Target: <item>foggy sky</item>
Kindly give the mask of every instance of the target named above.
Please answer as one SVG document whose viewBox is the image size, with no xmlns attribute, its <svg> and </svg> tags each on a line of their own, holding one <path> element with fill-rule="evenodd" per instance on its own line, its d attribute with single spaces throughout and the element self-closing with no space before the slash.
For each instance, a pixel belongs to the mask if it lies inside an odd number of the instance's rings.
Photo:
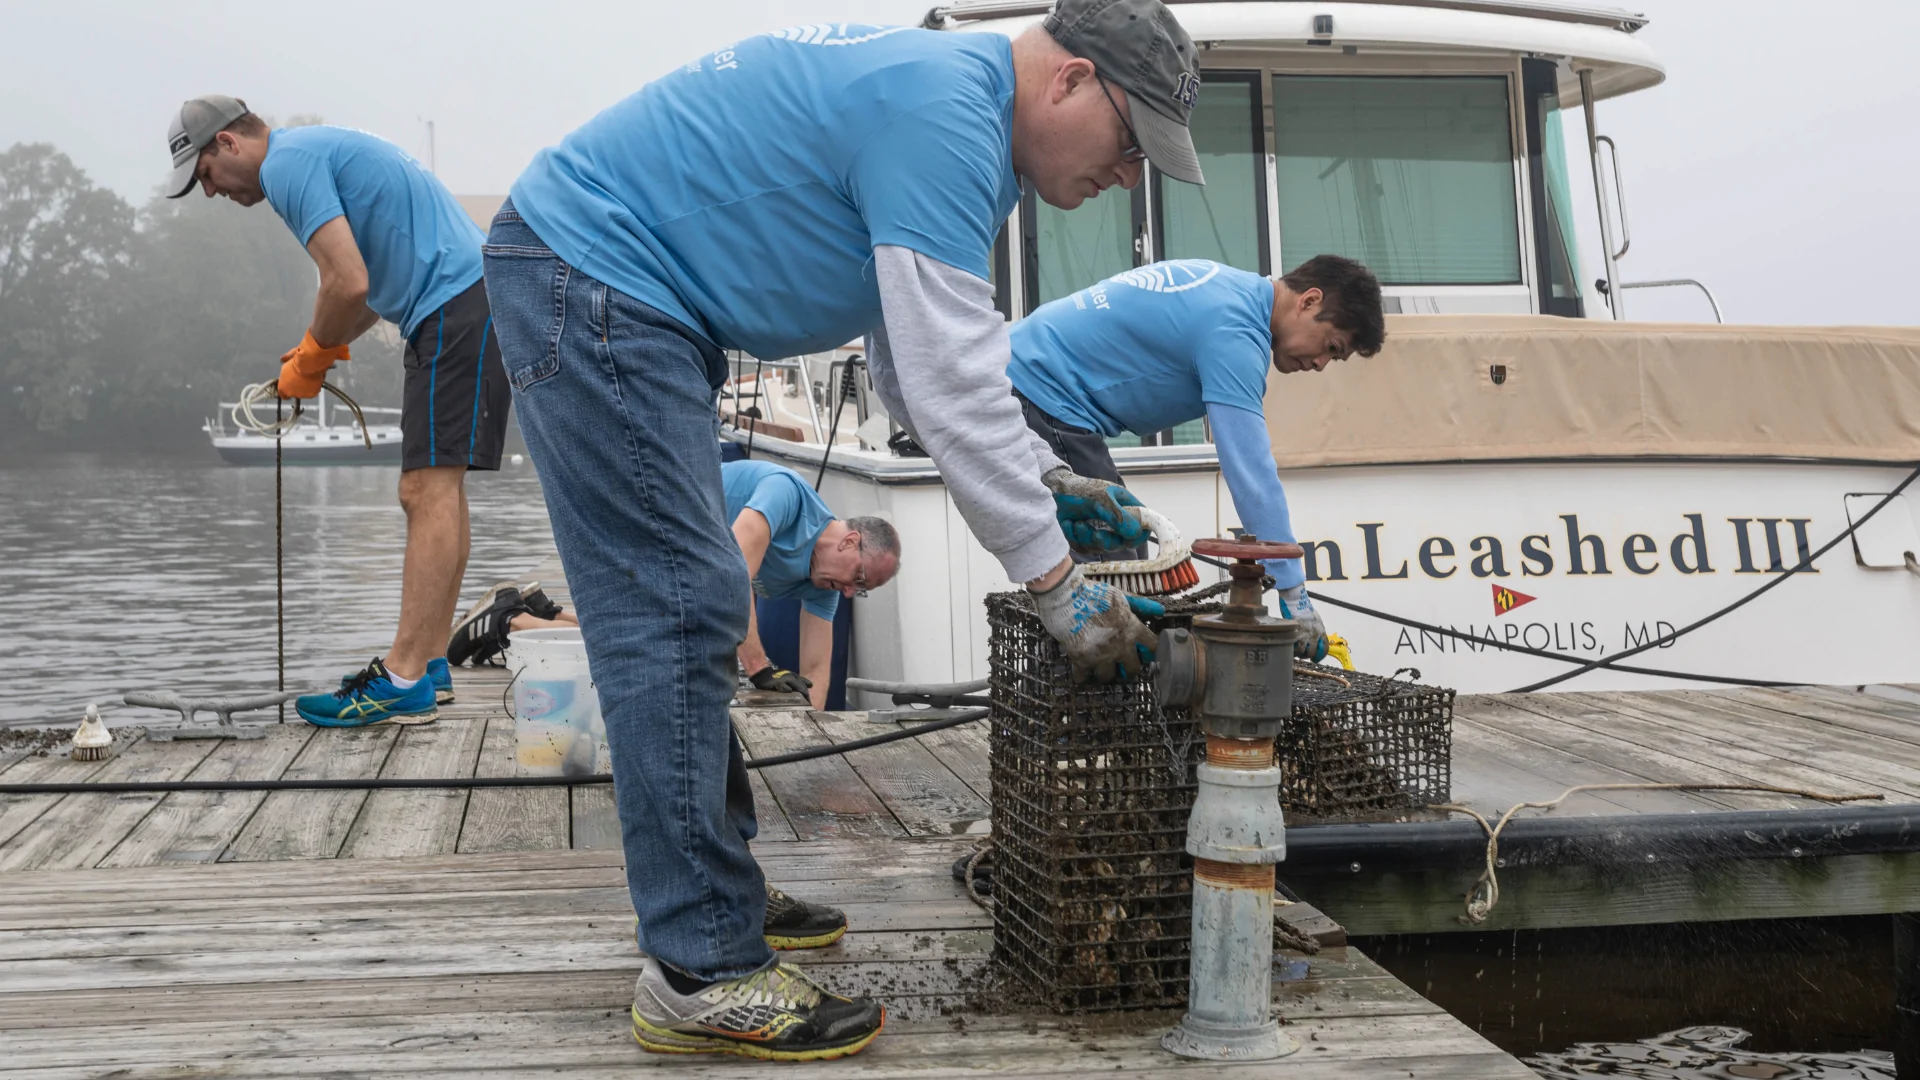
<svg viewBox="0 0 1920 1080">
<path fill-rule="evenodd" d="M 0 149 L 19 141 L 52 141 L 98 181 L 139 204 L 167 173 L 164 131 L 180 100 L 205 92 L 232 93 L 278 121 L 301 113 L 376 132 L 427 158 L 426 120 L 435 121 L 438 173 L 458 193 L 503 193 L 533 154 L 611 103 L 698 53 L 764 30 L 815 21 L 915 22 L 932 0 L 578 0 L 538 3 L 485 0 L 335 0 L 324 5 L 203 2 L 187 5 L 5 0 L 0 30 Z M 1652 17 L 1643 34 L 1667 64 L 1666 84 L 1599 105 L 1599 129 L 1620 141 L 1634 238 L 1623 278 L 1700 277 L 1717 292 L 1730 322 L 1920 324 L 1912 251 L 1920 236 L 1915 118 L 1920 115 L 1920 82 L 1910 78 L 1912 44 L 1920 39 L 1920 4 L 1909 0 L 1830 0 L 1820 6 L 1782 0 L 1644 0 L 1623 5 Z M 1635 318 L 1708 318 L 1697 295 L 1629 293 Z M 1589 199 L 1583 128 L 1569 117 L 1576 200 Z M 1581 202 L 1586 281 L 1599 275 L 1591 206 Z"/>
</svg>

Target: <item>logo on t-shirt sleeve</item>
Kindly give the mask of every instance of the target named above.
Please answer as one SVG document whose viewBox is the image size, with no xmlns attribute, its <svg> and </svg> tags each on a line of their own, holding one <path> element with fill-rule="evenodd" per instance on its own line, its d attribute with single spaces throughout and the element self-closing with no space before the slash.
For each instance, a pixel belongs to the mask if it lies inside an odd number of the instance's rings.
<svg viewBox="0 0 1920 1080">
<path fill-rule="evenodd" d="M 1182 292 L 1202 285 L 1217 275 L 1220 269 L 1219 264 L 1204 260 L 1178 260 L 1152 264 L 1136 268 L 1114 275 L 1110 281 L 1157 293 L 1173 293 Z"/>
<path fill-rule="evenodd" d="M 826 46 L 846 46 L 863 44 L 911 29 L 906 26 L 886 27 L 844 23 L 840 24 L 815 24 L 791 27 L 771 32 L 769 36 L 802 44 Z"/>
</svg>

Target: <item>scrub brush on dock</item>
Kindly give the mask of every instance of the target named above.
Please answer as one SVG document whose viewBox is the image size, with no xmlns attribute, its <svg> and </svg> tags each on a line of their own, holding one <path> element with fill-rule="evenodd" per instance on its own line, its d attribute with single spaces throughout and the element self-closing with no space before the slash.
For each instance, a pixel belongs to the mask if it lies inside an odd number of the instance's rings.
<svg viewBox="0 0 1920 1080">
<path fill-rule="evenodd" d="M 95 761 L 105 759 L 111 752 L 113 739 L 102 719 L 95 704 L 89 703 L 86 713 L 72 740 L 71 759 L 78 761 Z"/>
<path fill-rule="evenodd" d="M 1143 523 L 1155 538 L 1158 554 L 1151 558 L 1131 560 L 1090 562 L 1081 564 L 1081 571 L 1135 595 L 1158 596 L 1183 591 L 1199 584 L 1200 578 L 1192 560 L 1190 546 L 1170 520 L 1149 508 L 1141 507 L 1139 511 Z"/>
</svg>

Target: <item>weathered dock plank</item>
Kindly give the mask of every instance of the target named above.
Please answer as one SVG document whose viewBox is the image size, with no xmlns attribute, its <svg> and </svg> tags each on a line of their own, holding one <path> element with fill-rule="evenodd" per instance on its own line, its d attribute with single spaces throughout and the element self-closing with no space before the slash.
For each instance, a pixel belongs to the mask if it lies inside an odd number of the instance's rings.
<svg viewBox="0 0 1920 1080">
<path fill-rule="evenodd" d="M 23 755 L 0 771 L 0 783 L 68 783 L 85 781 L 94 777 L 114 759 L 81 762 L 72 760 L 65 752 L 55 752 L 42 756 Z M 64 799 L 66 796 L 54 794 L 0 796 L 0 844 L 4 844 Z M 133 752 L 142 740 L 136 734 L 119 743 L 116 756 Z"/>
<path fill-rule="evenodd" d="M 162 794 L 79 793 L 67 795 L 0 846 L 0 871 L 81 868 L 97 863 L 161 801 Z M 214 744 L 206 741 L 139 741 L 107 759 L 105 765 L 86 779 L 99 782 L 163 781 L 183 778 L 214 750 Z"/>
<path fill-rule="evenodd" d="M 765 1067 L 740 1060 L 646 1056 L 631 1041 L 625 1012 L 641 960 L 632 943 L 624 889 L 597 884 L 620 876 L 616 852 L 570 851 L 82 870 L 11 875 L 29 904 L 4 912 L 10 919 L 40 911 L 58 925 L 24 925 L 0 938 L 0 1034 L 11 1073 L 35 1076 L 174 1076 L 210 1072 L 264 1076 L 532 1074 L 612 1077 L 641 1067 L 728 1078 L 763 1074 Z M 991 943 L 986 914 L 962 898 L 943 869 L 963 844 L 899 839 L 756 844 L 756 853 L 777 885 L 830 902 L 857 895 L 885 900 L 848 909 L 854 929 L 835 947 L 788 954 L 831 988 L 876 993 L 891 1009 L 889 1029 L 867 1052 L 832 1065 L 836 1075 L 905 1076 L 1160 1074 L 1187 1067 L 1157 1048 L 1172 1012 L 1067 1019 L 980 1010 L 975 980 Z M 1528 1080 L 1524 1068 L 1352 950 L 1312 959 L 1306 978 L 1275 987 L 1276 1006 L 1304 1047 L 1293 1059 L 1238 1069 L 1250 1077 Z M 116 922 L 128 896 L 167 892 L 170 920 L 136 927 Z M 352 899 L 364 893 L 387 897 L 391 909 L 375 916 Z M 416 898 L 454 906 L 421 913 Z"/>
<path fill-rule="evenodd" d="M 566 788 L 479 788 L 471 791 L 456 850 L 469 853 L 507 851 L 563 850 L 571 845 L 571 810 Z M 475 771 L 475 776 L 508 776 L 516 774 L 514 724 L 510 715 L 495 713 L 489 717 Z"/>
<path fill-rule="evenodd" d="M 1617 693 L 1563 696 L 1562 707 L 1586 710 L 1578 715 L 1590 721 L 1603 717 L 1611 730 L 1642 740 L 1648 747 L 1704 764 L 1718 764 L 1757 783 L 1842 793 L 1879 793 L 1906 802 L 1920 796 L 1920 771 L 1908 762 L 1920 758 L 1920 748 L 1867 734 L 1808 724 L 1769 710 L 1728 700 L 1678 701 L 1656 694 L 1627 696 Z M 1851 784 L 1850 792 L 1833 790 Z"/>
<path fill-rule="evenodd" d="M 97 864 L 104 867 L 130 867 L 172 862 L 202 863 L 216 861 L 265 800 L 268 792 L 178 792 L 169 794 Z M 186 778 L 191 780 L 272 779 L 280 777 L 317 730 L 303 723 L 270 726 L 263 738 L 255 740 L 223 740 Z"/>
<path fill-rule="evenodd" d="M 926 747 L 913 739 L 870 748 L 844 759 L 911 835 L 942 836 L 966 831 L 967 825 L 990 817 L 990 805 Z M 811 711 L 807 715 L 834 744 L 877 735 L 889 729 L 847 716 Z"/>
<path fill-rule="evenodd" d="M 330 859 L 337 856 L 369 792 L 351 790 L 272 791 L 221 857 L 221 861 L 296 859 Z M 308 779 L 377 777 L 400 729 L 387 724 L 355 729 L 329 729 L 316 732 L 283 775 L 287 778 Z"/>
<path fill-rule="evenodd" d="M 760 771 L 801 840 L 904 835 L 906 830 L 843 756 L 836 755 Z M 750 757 L 761 758 L 793 751 L 833 745 L 801 708 L 767 708 L 735 711 L 736 730 Z"/>
<path fill-rule="evenodd" d="M 1703 765 L 1669 754 L 1664 754 L 1612 733 L 1618 719 L 1610 718 L 1600 725 L 1585 717 L 1569 719 L 1567 710 L 1551 703 L 1556 694 L 1503 695 L 1497 700 L 1475 699 L 1470 707 L 1473 720 L 1519 737 L 1574 753 L 1589 762 L 1614 770 L 1626 778 L 1617 782 L 1662 783 L 1741 784 L 1744 778 L 1724 768 Z M 1770 808 L 1789 804 L 1786 797 L 1719 792 L 1694 796 L 1711 805 L 1737 809 Z"/>
<path fill-rule="evenodd" d="M 340 852 L 340 857 L 368 857 L 445 854 L 455 851 L 467 809 L 469 789 L 468 788 L 384 790 L 369 793 Z M 487 724 L 485 716 L 448 717 L 445 711 L 435 724 L 404 727 L 400 732 L 378 775 L 399 778 L 453 778 L 473 776 Z"/>
</svg>

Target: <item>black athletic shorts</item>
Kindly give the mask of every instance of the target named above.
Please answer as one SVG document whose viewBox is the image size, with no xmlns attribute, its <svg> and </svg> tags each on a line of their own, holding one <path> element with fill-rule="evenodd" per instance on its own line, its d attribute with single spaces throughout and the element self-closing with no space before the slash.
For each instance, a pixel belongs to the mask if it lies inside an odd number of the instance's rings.
<svg viewBox="0 0 1920 1080">
<path fill-rule="evenodd" d="M 403 471 L 436 466 L 462 465 L 470 469 L 497 470 L 500 466 L 512 401 L 496 336 L 492 331 L 485 281 L 480 280 L 420 322 L 405 348 L 402 414 Z"/>
</svg>

